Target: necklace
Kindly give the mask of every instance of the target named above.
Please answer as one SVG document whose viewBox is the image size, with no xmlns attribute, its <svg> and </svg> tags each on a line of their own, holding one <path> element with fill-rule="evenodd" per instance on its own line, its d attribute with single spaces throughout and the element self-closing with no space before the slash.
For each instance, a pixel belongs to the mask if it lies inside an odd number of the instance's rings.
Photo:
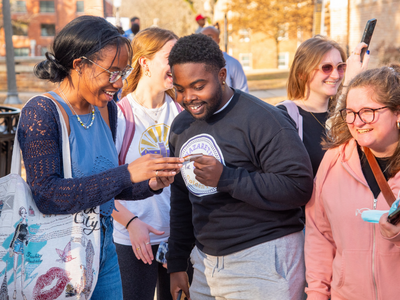
<svg viewBox="0 0 400 300">
<path fill-rule="evenodd" d="M 309 109 L 306 105 L 303 99 L 301 99 L 304 106 L 307 110 L 314 118 L 324 129 L 328 129 L 328 130 L 330 129 L 329 126 L 327 126 L 321 123 L 316 117 Z"/>
<path fill-rule="evenodd" d="M 61 87 L 58 87 L 59 93 L 60 91 L 61 96 L 63 99 L 65 101 L 75 114 L 77 118 L 77 119 L 80 124 L 84 129 L 88 129 L 93 125 L 95 117 L 95 110 L 93 105 L 91 105 L 91 109 L 92 115 L 91 121 L 89 125 L 83 123 L 81 119 L 74 109 L 72 105 L 70 103 L 65 95 L 60 88 Z"/>
<path fill-rule="evenodd" d="M 158 114 L 163 108 L 162 106 L 155 111 L 155 115 L 157 119 L 155 119 L 147 112 L 147 108 L 143 106 L 143 104 L 138 102 L 135 95 L 133 94 L 135 93 L 131 93 L 133 100 L 138 104 L 139 104 L 142 109 L 143 112 L 154 121 L 155 124 L 159 123 L 158 122 Z"/>
</svg>

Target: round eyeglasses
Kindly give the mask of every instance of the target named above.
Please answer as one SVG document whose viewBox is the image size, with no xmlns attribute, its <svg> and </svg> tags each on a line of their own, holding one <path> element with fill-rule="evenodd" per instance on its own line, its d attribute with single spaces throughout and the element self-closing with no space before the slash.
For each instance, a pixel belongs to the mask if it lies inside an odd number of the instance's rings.
<svg viewBox="0 0 400 300">
<path fill-rule="evenodd" d="M 334 64 L 327 63 L 319 65 L 318 68 L 320 71 L 327 75 L 330 75 L 333 71 L 334 69 L 338 69 L 337 70 L 340 75 L 344 75 L 344 74 L 346 70 L 347 64 L 343 62 L 344 63 L 340 63 L 336 66 L 332 65 Z"/>
<path fill-rule="evenodd" d="M 353 110 L 345 108 L 341 110 L 340 111 L 341 116 L 344 121 L 348 124 L 353 124 L 356 118 L 356 115 L 358 115 L 361 121 L 366 124 L 369 124 L 373 122 L 375 118 L 375 112 L 389 107 L 385 106 L 380 108 L 375 109 L 369 108 L 363 108 L 357 112 L 354 112 Z"/>
<path fill-rule="evenodd" d="M 110 83 L 114 83 L 120 79 L 121 77 L 123 81 L 124 80 L 129 76 L 133 69 L 130 65 L 127 65 L 124 70 L 120 71 L 116 71 L 112 72 L 107 69 L 106 69 L 93 61 L 84 56 L 80 57 L 87 60 L 106 71 L 110 74 L 109 81 Z"/>
</svg>

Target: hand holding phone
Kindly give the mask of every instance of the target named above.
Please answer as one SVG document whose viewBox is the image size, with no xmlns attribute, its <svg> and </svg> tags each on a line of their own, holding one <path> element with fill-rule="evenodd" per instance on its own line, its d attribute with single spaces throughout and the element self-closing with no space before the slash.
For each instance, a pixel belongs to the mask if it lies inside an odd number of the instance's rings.
<svg viewBox="0 0 400 300">
<path fill-rule="evenodd" d="M 387 222 L 393 224 L 393 225 L 397 225 L 400 221 L 400 204 L 399 207 L 393 212 L 389 214 L 387 218 Z"/>
<path fill-rule="evenodd" d="M 361 52 L 360 53 L 360 61 L 362 62 L 366 51 L 367 51 L 370 44 L 370 43 L 377 21 L 376 19 L 371 19 L 367 21 L 364 31 L 361 41 L 367 44 L 367 47 L 362 48 Z"/>
</svg>

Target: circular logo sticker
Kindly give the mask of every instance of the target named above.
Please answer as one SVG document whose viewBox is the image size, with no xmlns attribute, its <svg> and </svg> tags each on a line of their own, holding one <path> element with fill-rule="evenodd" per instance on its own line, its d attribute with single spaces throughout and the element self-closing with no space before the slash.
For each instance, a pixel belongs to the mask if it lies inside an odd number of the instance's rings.
<svg viewBox="0 0 400 300">
<path fill-rule="evenodd" d="M 214 156 L 221 164 L 225 165 L 223 155 L 221 150 L 212 136 L 207 134 L 200 134 L 189 139 L 181 148 L 180 153 L 180 158 L 192 154 L 201 153 L 204 155 Z M 199 181 L 195 179 L 194 168 L 194 162 L 185 162 L 181 170 L 182 176 L 184 180 L 186 185 L 190 192 L 199 197 L 217 193 L 217 188 L 203 185 Z"/>
</svg>

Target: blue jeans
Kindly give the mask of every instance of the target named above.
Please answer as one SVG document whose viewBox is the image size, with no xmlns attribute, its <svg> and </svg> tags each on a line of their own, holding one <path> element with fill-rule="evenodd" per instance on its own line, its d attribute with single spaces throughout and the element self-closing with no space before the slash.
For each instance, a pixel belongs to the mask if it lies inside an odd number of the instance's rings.
<svg viewBox="0 0 400 300">
<path fill-rule="evenodd" d="M 101 217 L 101 238 L 100 267 L 98 280 L 92 295 L 91 300 L 122 300 L 123 298 L 121 277 L 116 250 L 113 240 L 113 223 L 111 217 Z"/>
</svg>

